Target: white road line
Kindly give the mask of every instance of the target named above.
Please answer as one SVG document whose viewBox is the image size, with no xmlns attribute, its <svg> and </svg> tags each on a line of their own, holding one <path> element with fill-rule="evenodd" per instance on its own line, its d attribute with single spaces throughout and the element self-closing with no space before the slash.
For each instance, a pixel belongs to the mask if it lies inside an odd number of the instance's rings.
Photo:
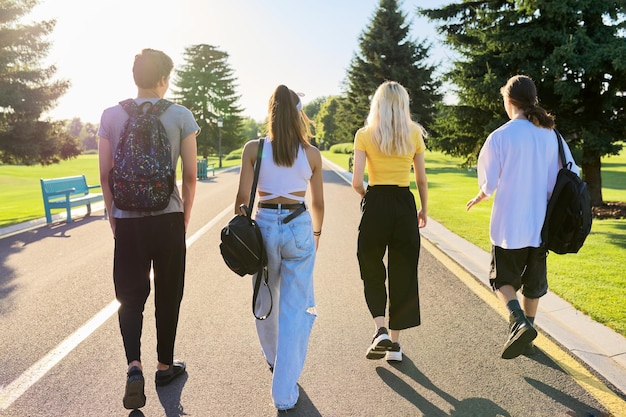
<svg viewBox="0 0 626 417">
<path fill-rule="evenodd" d="M 46 355 L 29 368 L 15 380 L 6 386 L 0 386 L 0 410 L 5 410 L 24 393 L 83 341 L 93 333 L 105 322 L 116 313 L 119 307 L 119 302 L 114 300 L 91 319 Z M 185 241 L 188 248 L 219 222 L 229 213 L 233 211 L 232 205 L 225 209 Z"/>
</svg>

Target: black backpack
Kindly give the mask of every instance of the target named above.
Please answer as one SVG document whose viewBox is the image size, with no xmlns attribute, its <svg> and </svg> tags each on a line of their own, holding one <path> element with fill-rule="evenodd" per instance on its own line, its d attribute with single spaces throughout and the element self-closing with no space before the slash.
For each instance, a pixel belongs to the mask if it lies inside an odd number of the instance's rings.
<svg viewBox="0 0 626 417">
<path fill-rule="evenodd" d="M 560 133 L 555 128 L 559 149 L 559 156 L 562 167 L 558 173 L 556 183 L 548 204 L 542 232 L 542 240 L 547 249 L 558 254 L 577 253 L 582 246 L 591 229 L 592 219 L 591 198 L 586 184 L 578 175 L 571 171 L 572 162 L 566 162 Z"/>
<path fill-rule="evenodd" d="M 172 163 L 171 146 L 164 127 L 160 120 L 160 116 L 173 103 L 167 100 L 161 99 L 154 104 L 146 102 L 139 106 L 132 98 L 119 103 L 130 117 L 125 124 L 114 155 L 114 166 L 110 172 L 109 183 L 116 207 L 123 210 L 146 211 L 156 211 L 165 209 L 168 205 L 175 185 L 175 170 Z"/>
</svg>

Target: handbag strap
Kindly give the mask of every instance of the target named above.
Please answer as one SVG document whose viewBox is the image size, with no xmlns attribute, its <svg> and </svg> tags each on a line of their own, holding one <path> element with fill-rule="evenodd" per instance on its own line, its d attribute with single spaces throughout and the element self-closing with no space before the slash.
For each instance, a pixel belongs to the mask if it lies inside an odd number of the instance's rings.
<svg viewBox="0 0 626 417">
<path fill-rule="evenodd" d="M 248 212 L 247 213 L 249 217 L 253 209 L 255 198 L 259 175 L 262 158 L 264 144 L 265 138 L 261 138 L 259 141 L 257 156 L 255 164 L 255 168 L 253 182 L 250 195 L 249 204 L 247 208 Z"/>
<path fill-rule="evenodd" d="M 253 314 L 257 320 L 264 320 L 268 318 L 273 308 L 273 298 L 268 282 L 267 255 L 265 249 L 265 244 L 262 245 L 262 254 L 263 262 L 257 273 L 254 286 L 252 304 Z M 248 218 L 251 219 L 251 213 L 253 208 L 261 163 L 265 138 L 260 138 L 255 166 L 254 177 L 249 202 L 247 209 Z M 256 314 L 255 309 L 260 288 L 262 282 L 267 289 L 270 297 L 270 305 L 268 310 L 265 315 L 259 316 Z M 258 228 L 256 230 L 260 242 L 262 242 L 262 237 Z"/>
</svg>

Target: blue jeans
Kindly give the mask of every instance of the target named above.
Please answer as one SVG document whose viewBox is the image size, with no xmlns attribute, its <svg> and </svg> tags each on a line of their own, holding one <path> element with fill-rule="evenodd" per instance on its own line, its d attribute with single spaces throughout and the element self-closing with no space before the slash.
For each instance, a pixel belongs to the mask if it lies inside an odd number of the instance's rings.
<svg viewBox="0 0 626 417">
<path fill-rule="evenodd" d="M 273 367 L 272 396 L 275 405 L 278 410 L 293 408 L 298 400 L 299 392 L 297 384 L 303 368 L 307 352 L 309 338 L 316 315 L 314 297 L 313 272 L 316 253 L 310 214 L 307 210 L 285 225 L 281 221 L 291 213 L 287 210 L 259 208 L 255 218 L 261 230 L 268 255 L 268 281 L 273 297 L 273 310 L 266 320 L 256 320 L 257 332 L 264 356 L 269 365 Z M 257 302 L 257 314 L 265 314 L 269 305 L 269 296 L 262 285 Z"/>
</svg>

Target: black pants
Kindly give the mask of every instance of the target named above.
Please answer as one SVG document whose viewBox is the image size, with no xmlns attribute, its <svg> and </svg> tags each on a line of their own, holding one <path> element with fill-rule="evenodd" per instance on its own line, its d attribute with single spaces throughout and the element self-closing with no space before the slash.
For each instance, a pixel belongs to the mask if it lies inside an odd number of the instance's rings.
<svg viewBox="0 0 626 417">
<path fill-rule="evenodd" d="M 141 359 L 140 353 L 144 306 L 151 289 L 149 276 L 151 267 L 154 271 L 156 332 L 158 361 L 165 364 L 173 364 L 173 355 L 180 305 L 183 293 L 186 251 L 184 220 L 182 213 L 171 213 L 162 215 L 137 218 L 117 219 L 116 224 L 114 262 L 114 281 L 116 297 L 121 304 L 118 313 L 119 323 L 128 363 Z"/>
<path fill-rule="evenodd" d="M 408 187 L 388 186 L 369 186 L 363 202 L 361 223 L 359 227 L 358 246 L 357 253 L 366 301 L 372 317 L 385 316 L 387 301 L 387 290 L 385 282 L 388 277 L 389 299 L 389 329 L 400 330 L 420 325 L 420 314 L 418 288 L 418 263 L 420 247 L 420 240 L 415 199 Z M 388 255 L 388 264 L 386 269 L 383 259 L 386 251 Z"/>
</svg>

